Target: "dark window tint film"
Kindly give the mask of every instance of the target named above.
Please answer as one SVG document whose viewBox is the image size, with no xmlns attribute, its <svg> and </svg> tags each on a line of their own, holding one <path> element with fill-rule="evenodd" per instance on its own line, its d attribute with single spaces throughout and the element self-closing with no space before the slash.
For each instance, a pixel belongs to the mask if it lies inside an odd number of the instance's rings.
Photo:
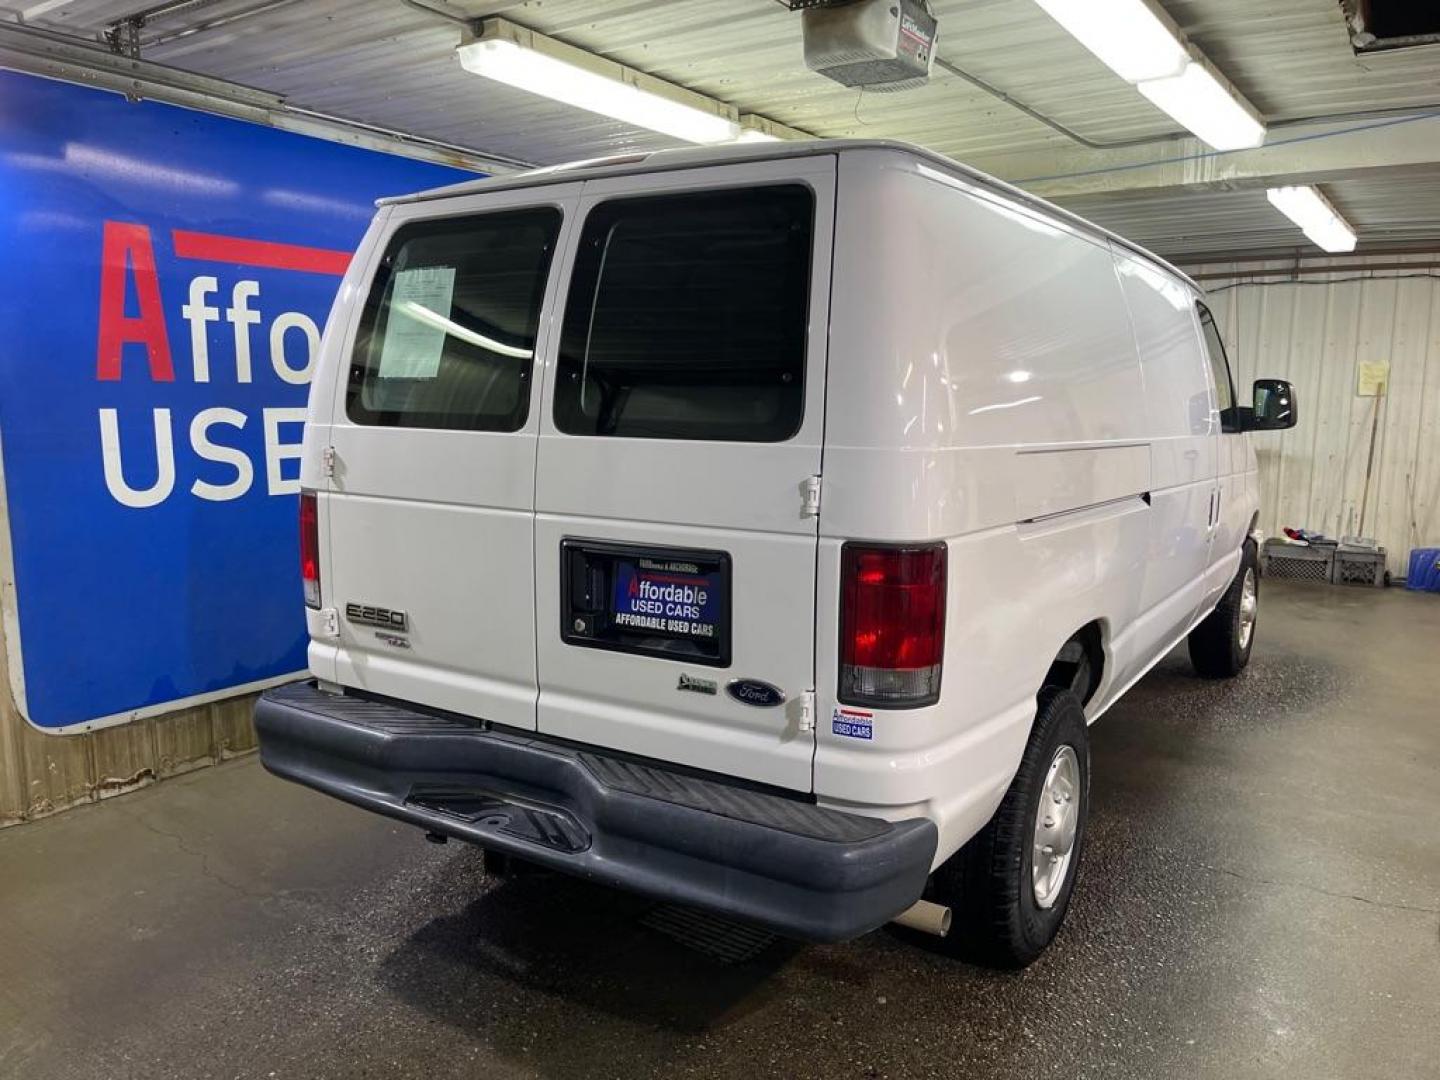
<svg viewBox="0 0 1440 1080">
<path fill-rule="evenodd" d="M 584 225 L 566 306 L 555 395 L 555 425 L 567 434 L 651 438 L 775 442 L 793 437 L 802 419 L 814 197 L 808 188 L 796 185 L 618 200 L 595 207 Z"/>
<path fill-rule="evenodd" d="M 407 427 L 502 431 L 518 431 L 527 418 L 537 328 L 546 280 L 561 222 L 561 213 L 551 207 L 409 224 L 398 230 L 389 244 L 364 311 L 349 378 L 346 412 L 357 423 Z"/>
</svg>

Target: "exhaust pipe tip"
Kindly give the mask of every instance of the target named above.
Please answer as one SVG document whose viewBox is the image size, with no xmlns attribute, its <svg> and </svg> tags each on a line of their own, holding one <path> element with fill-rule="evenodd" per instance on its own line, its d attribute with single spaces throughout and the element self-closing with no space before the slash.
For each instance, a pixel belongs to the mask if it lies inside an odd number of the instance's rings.
<svg viewBox="0 0 1440 1080">
<path fill-rule="evenodd" d="M 924 900 L 920 900 L 891 920 L 895 924 L 942 938 L 947 936 L 951 927 L 952 911 L 951 907 Z"/>
</svg>

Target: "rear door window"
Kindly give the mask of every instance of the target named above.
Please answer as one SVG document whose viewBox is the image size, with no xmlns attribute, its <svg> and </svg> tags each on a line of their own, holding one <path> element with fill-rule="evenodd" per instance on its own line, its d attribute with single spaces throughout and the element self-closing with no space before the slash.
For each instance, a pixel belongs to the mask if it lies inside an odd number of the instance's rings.
<svg viewBox="0 0 1440 1080">
<path fill-rule="evenodd" d="M 622 199 L 599 204 L 590 212 L 582 231 L 563 322 L 554 409 L 556 427 L 565 434 L 641 438 L 777 442 L 794 436 L 802 420 L 814 203 L 812 191 L 801 184 Z"/>
<path fill-rule="evenodd" d="M 562 218 L 559 209 L 543 207 L 405 224 L 398 229 L 388 245 L 364 311 L 347 387 L 347 415 L 357 423 L 389 426 L 513 432 L 527 420 L 535 342 L 546 280 Z"/>
</svg>

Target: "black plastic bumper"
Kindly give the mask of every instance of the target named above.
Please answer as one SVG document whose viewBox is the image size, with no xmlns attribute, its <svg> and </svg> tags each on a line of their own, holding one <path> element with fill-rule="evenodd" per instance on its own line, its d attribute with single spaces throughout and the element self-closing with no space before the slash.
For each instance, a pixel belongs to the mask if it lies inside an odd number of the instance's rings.
<svg viewBox="0 0 1440 1080">
<path fill-rule="evenodd" d="M 261 696 L 255 715 L 263 763 L 271 772 L 367 809 L 580 877 L 763 924 L 786 935 L 821 941 L 852 939 L 881 925 L 919 899 L 937 845 L 936 827 L 926 818 L 895 823 L 821 808 L 797 798 L 752 789 L 522 732 L 487 730 L 479 724 L 354 697 L 326 694 L 307 682 L 275 689 Z"/>
</svg>

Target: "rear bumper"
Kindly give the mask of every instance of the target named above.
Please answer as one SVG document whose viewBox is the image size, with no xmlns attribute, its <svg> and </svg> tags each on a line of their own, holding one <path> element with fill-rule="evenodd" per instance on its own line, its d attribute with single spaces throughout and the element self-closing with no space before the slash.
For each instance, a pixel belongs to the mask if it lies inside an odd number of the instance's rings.
<svg viewBox="0 0 1440 1080">
<path fill-rule="evenodd" d="M 828 942 L 856 937 L 885 923 L 920 897 L 938 841 L 934 823 L 922 818 L 895 823 L 821 808 L 796 798 L 756 790 L 522 732 L 487 730 L 475 723 L 413 711 L 402 706 L 322 693 L 312 684 L 295 684 L 264 693 L 255 711 L 262 761 L 271 772 L 375 812 L 591 880 L 756 922 L 791 936 Z"/>
</svg>

